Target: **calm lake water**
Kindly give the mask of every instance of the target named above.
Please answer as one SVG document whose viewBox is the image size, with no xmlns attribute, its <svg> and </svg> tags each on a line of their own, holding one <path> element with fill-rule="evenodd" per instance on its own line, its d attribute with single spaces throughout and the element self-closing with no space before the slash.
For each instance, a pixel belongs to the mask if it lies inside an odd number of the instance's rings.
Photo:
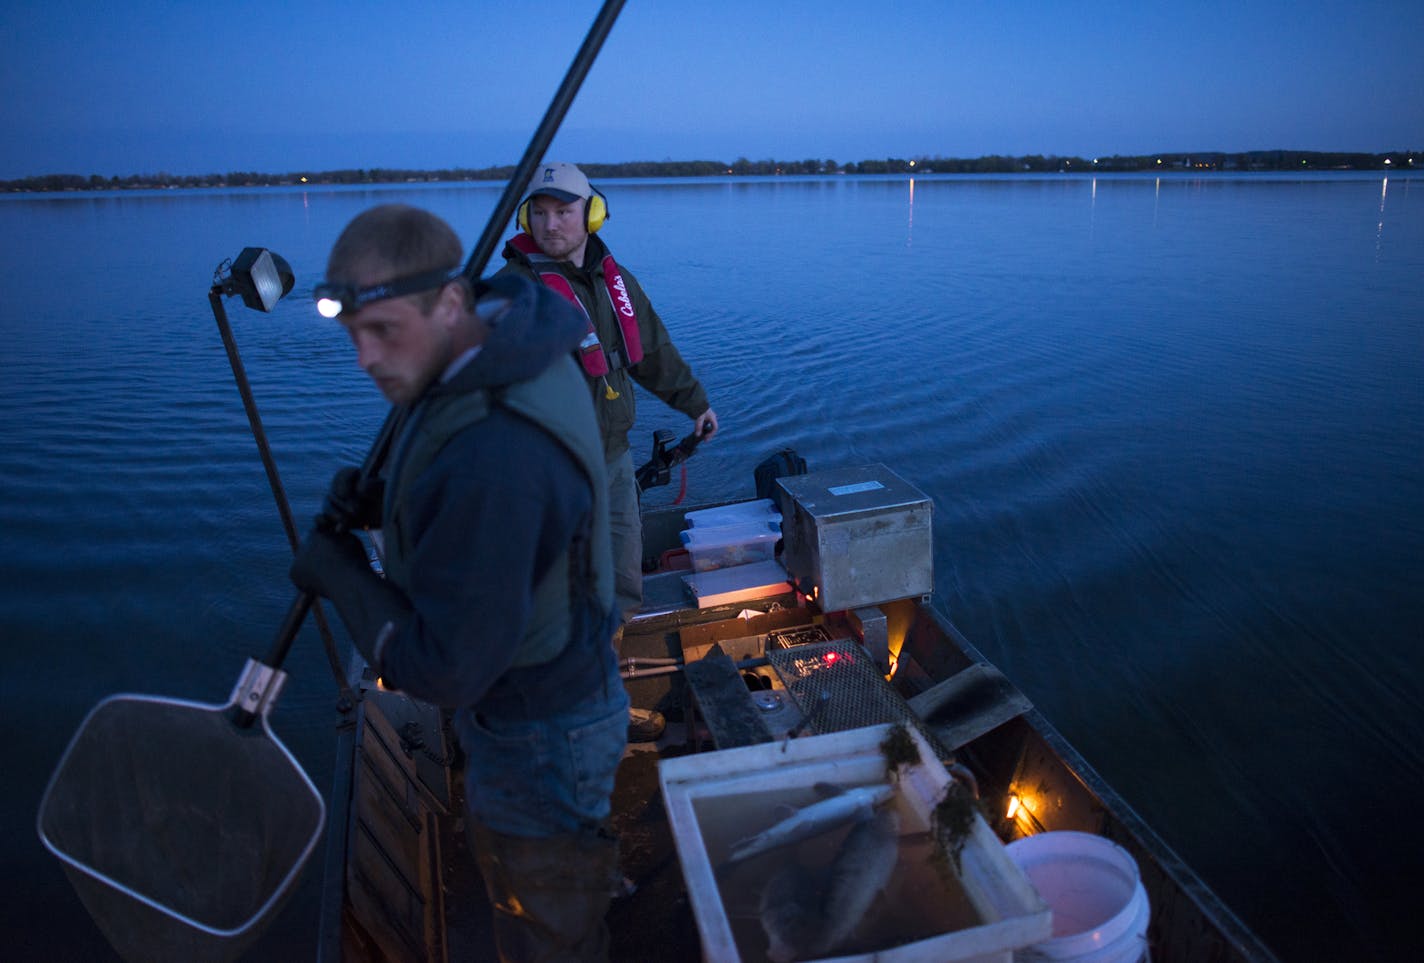
<svg viewBox="0 0 1424 963">
<path fill-rule="evenodd" d="M 608 182 L 608 243 L 640 278 L 711 393 L 724 432 L 690 463 L 688 502 L 750 495 L 752 467 L 778 445 L 792 444 L 817 468 L 883 461 L 934 498 L 939 603 L 1188 862 L 1286 959 L 1395 959 L 1416 954 L 1422 835 L 1413 811 L 1424 769 L 1424 178 L 1373 175 L 1176 177 L 838 178 Z M 222 702 L 247 657 L 264 652 L 293 593 L 285 577 L 289 551 L 206 298 L 217 264 L 253 244 L 284 254 L 297 273 L 297 294 L 268 316 L 228 301 L 233 327 L 285 486 L 304 525 L 335 467 L 362 458 L 385 410 L 336 325 L 317 316 L 306 297 L 341 226 L 366 206 L 396 200 L 429 206 L 475 242 L 500 186 L 413 185 L 393 188 L 0 196 L 0 618 L 7 655 L 0 720 L 17 748 L 5 767 L 2 929 L 9 959 L 105 959 L 109 952 L 33 828 L 42 786 L 82 717 L 102 696 L 127 690 Z M 300 638 L 273 724 L 324 791 L 330 782 L 333 683 L 314 630 Z M 254 960 L 313 957 L 319 857 Z M 685 431 L 686 421 L 649 402 L 634 439 L 643 453 L 656 427 Z"/>
</svg>

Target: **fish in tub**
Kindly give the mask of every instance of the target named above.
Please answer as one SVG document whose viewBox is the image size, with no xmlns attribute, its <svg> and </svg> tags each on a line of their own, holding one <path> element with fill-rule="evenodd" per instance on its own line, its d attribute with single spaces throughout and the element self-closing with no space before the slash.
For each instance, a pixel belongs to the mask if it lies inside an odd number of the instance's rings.
<svg viewBox="0 0 1424 963">
<path fill-rule="evenodd" d="M 823 798 L 800 809 L 790 808 L 784 817 L 763 831 L 734 843 L 729 856 L 718 870 L 723 872 L 732 865 L 762 853 L 793 844 L 851 822 L 870 819 L 877 808 L 891 801 L 896 793 L 893 785 L 885 784 L 847 789 L 827 783 L 819 783 L 813 788 Z"/>
<path fill-rule="evenodd" d="M 936 869 L 934 835 L 928 828 L 906 833 L 894 786 L 889 783 L 840 789 L 821 782 L 813 789 L 822 798 L 788 814 L 786 803 L 776 805 L 778 821 L 765 830 L 731 844 L 731 855 L 716 868 L 719 893 L 743 959 L 783 963 L 865 953 L 933 937 L 936 933 L 977 925 L 983 921 L 957 881 Z"/>
<path fill-rule="evenodd" d="M 899 812 L 890 804 L 896 788 L 888 783 L 847 789 L 821 782 L 813 788 L 822 798 L 799 809 L 789 807 L 781 819 L 768 828 L 733 844 L 729 857 L 718 866 L 717 874 L 724 887 L 733 868 L 747 860 L 790 847 L 845 826 L 850 826 L 824 874 L 812 873 L 797 854 L 782 860 L 761 885 L 758 915 L 768 940 L 767 958 L 776 963 L 823 955 L 840 947 L 859 926 L 875 898 L 888 882 L 897 859 L 900 824 Z"/>
<path fill-rule="evenodd" d="M 883 893 L 899 860 L 900 817 L 892 806 L 859 818 L 848 832 L 824 874 L 816 874 L 795 859 L 774 870 L 762 888 L 758 916 L 768 942 L 766 957 L 775 963 L 825 956 L 842 949 L 862 927 L 874 901 Z"/>
</svg>

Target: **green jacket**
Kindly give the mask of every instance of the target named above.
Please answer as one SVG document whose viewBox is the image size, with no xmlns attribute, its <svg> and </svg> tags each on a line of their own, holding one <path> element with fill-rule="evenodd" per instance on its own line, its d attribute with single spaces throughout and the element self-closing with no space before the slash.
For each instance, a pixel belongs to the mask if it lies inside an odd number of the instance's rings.
<svg viewBox="0 0 1424 963">
<path fill-rule="evenodd" d="M 618 266 L 636 310 L 644 355 L 641 361 L 626 368 L 615 369 L 599 379 L 586 376 L 602 438 L 605 458 L 610 462 L 629 449 L 628 435 L 637 417 L 633 381 L 688 418 L 696 418 L 709 408 L 707 393 L 673 343 L 669 333 L 636 278 L 621 262 Z M 569 262 L 546 262 L 542 268 L 555 267 L 567 280 L 592 319 L 599 341 L 606 345 L 620 345 L 622 341 L 612 303 L 607 295 L 602 266 L 608 248 L 597 235 L 590 235 L 582 269 Z M 514 273 L 538 282 L 538 276 L 527 256 L 508 243 L 502 251 L 507 263 L 498 274 Z M 616 397 L 608 398 L 610 387 Z"/>
</svg>

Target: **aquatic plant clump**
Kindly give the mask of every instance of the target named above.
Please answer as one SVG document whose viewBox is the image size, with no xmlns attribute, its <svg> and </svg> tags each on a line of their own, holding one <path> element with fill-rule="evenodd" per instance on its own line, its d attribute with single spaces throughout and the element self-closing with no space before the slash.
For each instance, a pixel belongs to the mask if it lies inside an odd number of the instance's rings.
<svg viewBox="0 0 1424 963">
<path fill-rule="evenodd" d="M 890 729 L 880 747 L 887 763 L 887 778 L 893 780 L 897 778 L 902 767 L 917 765 L 922 761 L 919 748 L 906 726 L 901 723 L 894 726 Z"/>
<path fill-rule="evenodd" d="M 956 779 L 950 781 L 941 800 L 932 811 L 930 832 L 935 844 L 931 848 L 929 859 L 947 880 L 962 871 L 961 856 L 973 826 L 976 814 L 980 813 L 982 804 L 962 782 Z M 919 747 L 905 724 L 899 723 L 891 728 L 879 746 L 887 764 L 887 776 L 892 782 L 898 779 L 902 767 L 917 765 L 922 761 Z"/>
<path fill-rule="evenodd" d="M 951 861 L 956 875 L 962 872 L 961 855 L 973 826 L 975 817 L 979 810 L 979 803 L 959 781 L 952 781 L 946 788 L 945 796 L 932 811 L 931 832 L 936 844 L 931 851 L 930 860 L 942 874 L 948 874 Z"/>
</svg>

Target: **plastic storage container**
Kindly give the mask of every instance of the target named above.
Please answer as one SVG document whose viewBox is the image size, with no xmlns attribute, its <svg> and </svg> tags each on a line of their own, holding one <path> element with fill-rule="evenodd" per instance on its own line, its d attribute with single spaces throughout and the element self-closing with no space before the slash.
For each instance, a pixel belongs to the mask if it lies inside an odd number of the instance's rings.
<svg viewBox="0 0 1424 963">
<path fill-rule="evenodd" d="M 780 514 L 771 498 L 756 501 L 740 502 L 686 513 L 684 517 L 689 527 L 696 528 L 706 528 L 733 525 L 775 522 L 779 526 Z"/>
<path fill-rule="evenodd" d="M 694 572 L 703 572 L 773 559 L 775 546 L 781 536 L 779 530 L 766 521 L 709 527 L 699 527 L 682 530 L 680 538 L 690 552 Z"/>
</svg>

